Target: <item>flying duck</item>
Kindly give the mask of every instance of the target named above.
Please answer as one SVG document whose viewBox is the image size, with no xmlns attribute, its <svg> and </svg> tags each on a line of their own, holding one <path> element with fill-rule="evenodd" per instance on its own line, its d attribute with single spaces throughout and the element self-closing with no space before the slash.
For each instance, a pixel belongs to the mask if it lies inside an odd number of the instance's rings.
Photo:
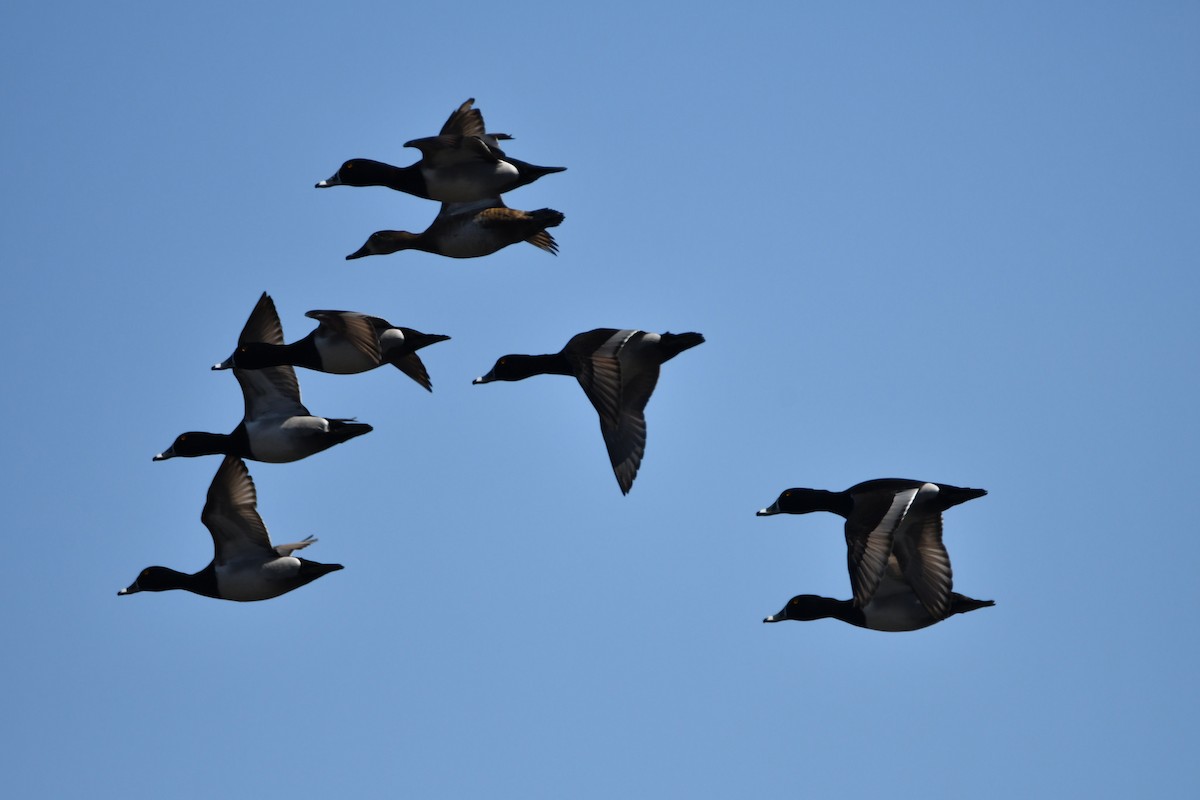
<svg viewBox="0 0 1200 800">
<path fill-rule="evenodd" d="M 236 457 L 228 456 L 222 461 L 209 489 L 201 520 L 213 537 L 214 558 L 205 568 L 194 574 L 186 574 L 163 566 L 153 566 L 143 569 L 132 584 L 118 592 L 119 596 L 145 591 L 155 592 L 178 589 L 213 598 L 244 602 L 268 599 L 284 594 L 343 567 L 338 564 L 323 564 L 296 557 L 292 553 L 318 541 L 310 536 L 299 542 L 273 546 L 266 528 L 256 509 L 256 489 L 244 463 Z"/>
<path fill-rule="evenodd" d="M 615 476 L 623 494 L 629 493 L 643 457 L 646 437 L 644 410 L 658 379 L 660 365 L 682 352 L 705 341 L 701 334 L 692 332 L 676 334 L 602 328 L 578 334 L 558 353 L 542 355 L 508 355 L 501 357 L 487 374 L 474 380 L 475 385 L 499 380 L 516 381 L 540 374 L 568 375 L 576 378 L 599 415 L 601 429 Z"/>
<path fill-rule="evenodd" d="M 951 613 L 952 575 L 950 560 L 942 541 L 942 512 L 955 505 L 986 495 L 985 490 L 903 479 L 877 479 L 861 483 L 841 492 L 796 488 L 785 490 L 772 505 L 757 512 L 760 517 L 782 513 L 801 514 L 817 511 L 829 511 L 844 517 L 849 574 L 856 609 L 864 609 L 876 592 L 890 562 L 894 560 L 907 585 L 936 622 Z"/>
<path fill-rule="evenodd" d="M 566 167 L 546 167 L 530 164 L 507 156 L 498 145 L 499 140 L 513 138 L 505 134 L 486 133 L 481 113 L 472 107 L 474 101 L 471 97 L 449 116 L 439 135 L 411 140 L 404 145 L 421 151 L 423 159 L 406 167 L 398 167 L 374 160 L 357 158 L 345 162 L 331 178 L 318 182 L 316 189 L 340 185 L 357 186 L 383 186 L 424 198 L 450 203 L 473 202 L 493 197 L 532 182 L 545 175 L 563 171 Z"/>
<path fill-rule="evenodd" d="M 565 215 L 555 210 L 546 208 L 528 212 L 509 208 L 497 197 L 470 203 L 443 203 L 439 214 L 424 232 L 417 234 L 405 231 L 384 230 L 373 233 L 360 249 L 345 258 L 350 260 L 372 255 L 384 255 L 407 249 L 415 249 L 454 258 L 473 258 L 489 255 L 509 245 L 523 241 L 557 256 L 557 243 L 546 229 L 561 224 Z"/>
<path fill-rule="evenodd" d="M 355 312 L 330 310 L 310 310 L 305 315 L 320 322 L 318 327 L 302 339 L 287 345 L 253 342 L 242 342 L 228 359 L 213 366 L 213 370 L 236 369 L 257 369 L 286 365 L 296 366 L 333 374 L 352 374 L 368 371 L 385 363 L 393 365 L 430 392 L 431 384 L 427 371 L 416 351 L 432 344 L 450 339 L 447 335 L 422 333 L 410 328 L 394 326 L 384 319 Z M 274 303 L 265 291 L 259 301 L 259 305 Z"/>
<path fill-rule="evenodd" d="M 946 612 L 940 617 L 932 616 L 904 578 L 897 559 L 893 556 L 888 559 L 886 570 L 875 591 L 866 605 L 861 607 L 851 600 L 841 600 L 813 595 L 798 595 L 792 598 L 780 612 L 764 619 L 764 624 L 787 620 L 808 621 L 825 618 L 834 618 L 856 626 L 880 631 L 899 632 L 915 630 L 932 625 L 949 616 L 995 605 L 994 601 L 974 599 L 954 592 L 950 592 Z"/>
<path fill-rule="evenodd" d="M 153 460 L 160 461 L 173 457 L 218 454 L 232 455 L 259 461 L 278 463 L 296 461 L 371 431 L 372 426 L 351 420 L 313 416 L 301 402 L 299 385 L 292 365 L 282 365 L 251 370 L 234 368 L 233 372 L 242 389 L 245 408 L 243 420 L 230 434 L 190 432 L 179 435 L 168 449 L 155 456 Z M 248 343 L 284 344 L 282 327 L 272 299 L 264 293 L 239 336 L 239 346 Z"/>
</svg>

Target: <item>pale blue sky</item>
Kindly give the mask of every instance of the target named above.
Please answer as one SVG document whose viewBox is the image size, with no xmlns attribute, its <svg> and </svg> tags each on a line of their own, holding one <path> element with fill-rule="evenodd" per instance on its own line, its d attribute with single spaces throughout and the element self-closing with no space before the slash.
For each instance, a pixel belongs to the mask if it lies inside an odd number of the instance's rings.
<svg viewBox="0 0 1200 800">
<path fill-rule="evenodd" d="M 5 292 L 16 336 L 7 349 L 5 537 L 0 779 L 11 796 L 662 798 L 1175 796 L 1195 788 L 1200 544 L 1194 519 L 1200 224 L 1200 8 L 1190 3 L 787 3 L 742 13 L 628 2 L 500 5 L 466 2 L 441 7 L 390 3 L 215 3 L 175 10 L 142 3 L 8 3 L 2 12 Z M 234 605 L 179 592 L 115 597 L 149 563 L 197 571 L 212 555 L 199 514 L 219 457 L 150 462 L 182 430 L 230 431 L 243 409 L 233 376 L 216 372 L 262 290 L 273 294 L 289 341 L 309 331 L 308 308 L 352 308 L 454 339 L 422 352 L 435 386 L 431 396 L 394 370 L 349 377 L 298 373 L 311 410 L 371 422 L 374 433 L 295 464 L 250 464 L 265 521 L 278 540 L 320 536 L 306 555 L 347 568 L 275 601 Z M 945 516 L 957 590 L 998 604 L 920 632 L 886 635 L 829 621 L 765 626 L 759 621 L 800 591 L 849 598 L 839 518 L 756 518 L 753 513 L 790 485 L 834 489 L 888 475 L 983 487 L 991 493 Z M 516 158 L 569 169 L 505 196 L 514 208 L 562 210 L 557 259 L 524 244 L 472 262 L 413 253 L 343 261 L 377 228 L 424 229 L 437 206 L 384 189 L 312 189 L 350 156 L 411 164 L 404 140 L 435 133 L 451 110 L 471 96 Z M 630 496 L 619 494 L 592 409 L 569 378 L 470 386 L 502 353 L 556 351 L 573 333 L 601 326 L 704 332 L 708 342 L 667 364 L 649 409 L 647 457 Z"/>
</svg>

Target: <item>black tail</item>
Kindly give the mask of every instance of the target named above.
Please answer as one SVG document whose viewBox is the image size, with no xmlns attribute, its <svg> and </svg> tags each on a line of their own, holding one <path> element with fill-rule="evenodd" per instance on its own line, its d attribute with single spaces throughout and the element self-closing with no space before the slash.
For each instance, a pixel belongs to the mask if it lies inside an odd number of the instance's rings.
<svg viewBox="0 0 1200 800">
<path fill-rule="evenodd" d="M 510 157 L 503 159 L 517 167 L 520 178 L 519 182 L 513 187 L 526 185 L 546 175 L 565 171 L 566 167 L 547 167 L 530 164 Z"/>
<path fill-rule="evenodd" d="M 399 327 L 404 336 L 405 345 L 404 350 L 407 352 L 415 351 L 439 342 L 449 340 L 451 337 L 447 335 L 433 334 L 427 334 L 409 328 Z"/>
<path fill-rule="evenodd" d="M 533 211 L 527 212 L 534 222 L 542 229 L 559 226 L 565 219 L 563 214 L 557 210 L 546 208 Z"/>
<path fill-rule="evenodd" d="M 356 437 L 371 432 L 373 429 L 371 425 L 363 423 L 359 423 L 343 419 L 328 419 L 329 425 L 329 436 L 337 443 L 342 443 Z"/>
<path fill-rule="evenodd" d="M 660 350 L 663 362 L 667 361 L 686 350 L 699 345 L 705 341 L 703 335 L 693 332 L 689 332 L 681 334 L 673 334 L 668 332 L 661 334 L 660 342 Z"/>
<path fill-rule="evenodd" d="M 950 599 L 949 610 L 946 616 L 973 611 L 982 608 L 995 606 L 995 602 L 991 600 L 979 600 L 967 597 L 957 593 L 951 593 Z"/>
<path fill-rule="evenodd" d="M 944 484 L 938 484 L 939 491 L 937 498 L 941 511 L 954 506 L 986 495 L 987 491 L 982 489 L 958 487 Z"/>
</svg>

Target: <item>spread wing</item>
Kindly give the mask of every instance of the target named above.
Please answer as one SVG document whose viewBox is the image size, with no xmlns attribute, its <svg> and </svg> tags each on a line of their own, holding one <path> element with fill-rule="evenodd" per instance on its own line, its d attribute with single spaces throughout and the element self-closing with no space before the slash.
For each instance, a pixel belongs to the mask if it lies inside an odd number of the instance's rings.
<svg viewBox="0 0 1200 800">
<path fill-rule="evenodd" d="M 522 213 L 508 208 L 499 196 L 473 201 L 452 203 L 443 201 L 435 221 L 464 216 L 472 216 L 491 209 L 503 210 L 498 213 L 510 212 L 514 214 Z"/>
<path fill-rule="evenodd" d="M 294 551 L 302 549 L 318 541 L 314 536 L 310 535 L 299 542 L 278 545 L 273 548 L 279 556 L 284 557 L 290 556 Z"/>
<path fill-rule="evenodd" d="M 942 515 L 935 511 L 922 511 L 919 499 L 903 527 L 896 535 L 894 541 L 895 554 L 904 577 L 922 604 L 934 619 L 940 620 L 948 615 L 952 586 L 952 572 L 950 560 L 942 539 Z"/>
<path fill-rule="evenodd" d="M 352 345 L 356 350 L 377 362 L 381 361 L 381 352 L 374 318 L 354 312 L 326 310 L 309 310 L 305 316 L 318 320 L 322 328 L 339 335 Z"/>
<path fill-rule="evenodd" d="M 242 388 L 244 400 L 244 421 L 249 422 L 268 416 L 311 416 L 301 401 L 298 381 L 293 366 L 284 365 L 254 370 L 233 369 L 233 373 Z"/>
<path fill-rule="evenodd" d="M 485 139 L 478 136 L 464 136 L 453 134 L 446 134 L 437 136 L 420 138 L 408 141 L 404 146 L 420 149 L 427 168 L 440 168 L 474 162 L 496 163 L 504 159 L 505 155 L 502 150 L 489 144 Z"/>
<path fill-rule="evenodd" d="M 885 571 L 892 552 L 895 533 L 906 517 L 918 493 L 917 487 L 890 494 L 875 495 L 856 501 L 855 507 L 845 523 L 848 566 L 855 607 L 865 607 L 874 594 Z"/>
<path fill-rule="evenodd" d="M 234 374 L 242 388 L 244 399 L 244 421 L 250 422 L 260 417 L 281 414 L 289 416 L 310 414 L 301 402 L 298 381 L 293 367 L 286 365 L 254 370 L 233 369 Z M 283 331 L 273 300 L 264 292 L 247 321 L 238 339 L 239 344 L 257 342 L 279 345 L 284 343 Z"/>
<path fill-rule="evenodd" d="M 214 562 L 219 565 L 249 557 L 274 557 L 268 532 L 256 509 L 256 492 L 254 484 L 243 461 L 238 457 L 226 456 L 222 462 L 210 486 L 200 520 L 209 530 L 214 542 Z"/>
<path fill-rule="evenodd" d="M 259 342 L 277 345 L 284 344 L 282 326 L 274 302 L 268 294 L 264 292 L 251 313 L 238 339 L 238 344 Z"/>
<path fill-rule="evenodd" d="M 576 360 L 583 368 L 576 373 L 580 383 L 599 415 L 601 429 L 613 470 L 623 494 L 627 494 L 636 476 L 644 454 L 646 435 L 644 409 L 656 385 L 659 373 L 658 364 L 648 365 L 631 378 L 622 374 L 620 351 L 637 331 L 600 329 L 580 336 L 603 338 L 603 342 L 586 358 Z M 579 342 L 581 352 L 587 352 L 594 339 Z"/>
</svg>

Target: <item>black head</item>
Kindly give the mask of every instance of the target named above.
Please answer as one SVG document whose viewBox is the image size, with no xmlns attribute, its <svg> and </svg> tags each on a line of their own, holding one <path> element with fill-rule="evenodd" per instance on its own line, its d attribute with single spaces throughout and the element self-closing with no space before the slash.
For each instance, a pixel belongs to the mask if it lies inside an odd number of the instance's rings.
<svg viewBox="0 0 1200 800">
<path fill-rule="evenodd" d="M 849 604 L 849 601 L 841 601 L 814 595 L 799 595 L 792 598 L 781 611 L 763 620 L 764 623 L 780 622 L 785 620 L 804 621 L 810 621 L 837 616 L 839 606 Z"/>
<path fill-rule="evenodd" d="M 224 370 L 233 368 L 248 369 L 260 369 L 279 365 L 286 363 L 279 358 L 279 346 L 261 342 L 248 342 L 239 345 L 230 357 L 224 361 L 213 366 L 212 370 Z"/>
<path fill-rule="evenodd" d="M 388 173 L 396 168 L 378 161 L 367 159 L 352 159 L 345 162 L 331 178 L 315 183 L 315 188 L 326 188 L 339 185 L 356 186 L 376 186 L 385 183 Z"/>
<path fill-rule="evenodd" d="M 177 437 L 169 448 L 153 457 L 154 462 L 176 457 L 190 457 L 223 453 L 227 449 L 229 437 L 225 435 L 194 431 L 181 434 Z"/>
<path fill-rule="evenodd" d="M 482 384 L 497 381 L 518 381 L 531 376 L 548 372 L 546 357 L 512 354 L 499 357 L 492 370 L 485 375 L 474 380 L 472 384 Z"/>
<path fill-rule="evenodd" d="M 123 590 L 118 591 L 118 596 L 128 595 L 144 591 L 157 592 L 183 588 L 182 581 L 186 576 L 174 570 L 159 566 L 151 566 L 142 570 L 132 584 Z"/>
<path fill-rule="evenodd" d="M 828 491 L 800 488 L 792 488 L 784 491 L 772 505 L 758 511 L 756 516 L 765 516 L 783 513 L 792 514 L 802 514 L 817 511 L 830 510 L 830 498 L 832 494 Z"/>
</svg>

